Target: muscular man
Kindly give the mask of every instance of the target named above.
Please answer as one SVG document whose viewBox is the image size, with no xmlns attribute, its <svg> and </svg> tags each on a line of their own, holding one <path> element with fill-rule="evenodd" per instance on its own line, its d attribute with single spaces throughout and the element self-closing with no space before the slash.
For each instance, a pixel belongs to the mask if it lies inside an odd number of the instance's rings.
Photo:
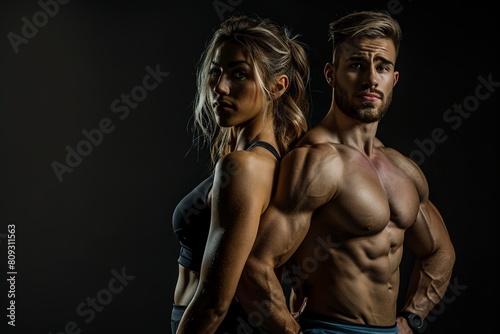
<svg viewBox="0 0 500 334">
<path fill-rule="evenodd" d="M 443 297 L 449 283 L 455 259 L 455 253 L 442 217 L 429 198 L 429 186 L 420 168 L 411 160 L 395 150 L 384 146 L 376 137 L 377 127 L 390 105 L 399 75 L 395 68 L 402 33 L 399 24 L 387 14 L 364 11 L 350 14 L 330 24 L 329 32 L 333 45 L 333 59 L 324 68 L 324 75 L 333 92 L 331 107 L 322 121 L 307 133 L 296 148 L 286 155 L 281 163 L 275 195 L 260 224 L 258 236 L 238 288 L 237 296 L 253 319 L 273 333 L 283 333 L 282 328 L 294 320 L 288 309 L 277 273 L 279 268 L 285 269 L 285 277 L 296 292 L 293 302 L 307 298 L 306 306 L 298 319 L 303 333 L 399 333 L 421 332 L 423 320 Z M 416 259 L 402 310 L 396 309 L 400 282 L 400 267 L 404 245 L 415 254 Z"/>
</svg>

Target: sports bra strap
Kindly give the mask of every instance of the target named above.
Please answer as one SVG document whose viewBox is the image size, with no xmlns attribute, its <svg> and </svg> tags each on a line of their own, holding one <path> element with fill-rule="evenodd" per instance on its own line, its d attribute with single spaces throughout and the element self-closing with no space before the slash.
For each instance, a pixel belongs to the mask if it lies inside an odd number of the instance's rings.
<svg viewBox="0 0 500 334">
<path fill-rule="evenodd" d="M 281 157 L 280 156 L 276 149 L 270 144 L 266 142 L 262 141 L 257 141 L 250 145 L 247 149 L 248 150 L 255 146 L 259 146 L 265 148 L 271 152 L 279 161 Z"/>
</svg>

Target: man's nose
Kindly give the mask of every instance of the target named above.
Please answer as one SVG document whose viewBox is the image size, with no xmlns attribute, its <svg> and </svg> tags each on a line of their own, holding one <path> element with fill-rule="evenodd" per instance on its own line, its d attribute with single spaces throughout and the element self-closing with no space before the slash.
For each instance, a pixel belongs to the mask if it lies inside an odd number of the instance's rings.
<svg viewBox="0 0 500 334">
<path fill-rule="evenodd" d="M 365 79 L 364 83 L 363 83 L 365 87 L 377 87 L 378 85 L 378 73 L 375 68 L 371 67 L 369 68 L 365 74 Z"/>
</svg>

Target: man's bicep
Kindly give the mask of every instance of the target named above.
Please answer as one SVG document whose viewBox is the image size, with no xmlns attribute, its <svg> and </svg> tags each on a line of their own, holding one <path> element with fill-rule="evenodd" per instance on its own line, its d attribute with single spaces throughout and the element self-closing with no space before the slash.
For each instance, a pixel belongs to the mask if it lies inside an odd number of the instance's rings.
<svg viewBox="0 0 500 334">
<path fill-rule="evenodd" d="M 276 266 L 282 265 L 298 247 L 308 231 L 313 213 L 330 199 L 333 193 L 332 189 L 324 186 L 326 181 L 331 180 L 331 175 L 326 175 L 331 168 L 320 149 L 300 148 L 292 151 L 284 157 L 280 165 L 278 181 L 270 204 L 261 217 L 257 238 L 251 255 L 257 257 L 261 260 L 272 262 Z"/>
<path fill-rule="evenodd" d="M 416 221 L 411 228 L 407 231 L 405 239 L 410 249 L 416 254 L 420 256 L 425 256 L 432 253 L 441 248 L 452 248 L 445 223 L 440 213 L 436 207 L 431 201 L 428 201 L 421 205 Z"/>
<path fill-rule="evenodd" d="M 292 213 L 288 212 L 285 213 L 274 206 L 270 206 L 263 214 L 255 242 L 250 256 L 257 259 L 256 263 L 271 266 L 274 268 L 284 263 L 290 257 L 292 252 L 296 250 L 308 231 L 310 220 L 305 214 Z"/>
</svg>

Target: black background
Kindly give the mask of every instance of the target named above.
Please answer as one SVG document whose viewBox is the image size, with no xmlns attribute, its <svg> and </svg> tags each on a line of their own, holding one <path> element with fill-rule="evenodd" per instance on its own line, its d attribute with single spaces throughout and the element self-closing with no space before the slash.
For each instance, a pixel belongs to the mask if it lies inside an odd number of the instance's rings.
<svg viewBox="0 0 500 334">
<path fill-rule="evenodd" d="M 387 10 L 401 23 L 404 38 L 397 66 L 400 76 L 391 108 L 380 125 L 378 135 L 383 142 L 418 160 L 429 181 L 432 199 L 444 217 L 458 255 L 451 286 L 428 326 L 427 333 L 486 332 L 498 315 L 496 268 L 498 264 L 498 222 L 494 215 L 498 200 L 498 141 L 499 83 L 487 91 L 480 78 L 500 83 L 498 40 L 499 22 L 493 6 L 480 1 L 449 5 L 428 1 L 352 1 L 288 1 L 218 0 L 229 9 L 218 13 L 212 1 L 92 1 L 74 0 L 59 5 L 58 12 L 40 25 L 38 32 L 15 50 L 8 36 L 10 32 L 22 36 L 23 16 L 31 22 L 42 8 L 37 1 L 0 1 L 0 222 L 1 289 L 0 297 L 2 333 L 64 333 L 66 324 L 75 322 L 75 333 L 170 333 L 170 313 L 177 268 L 178 245 L 172 231 L 171 216 L 176 203 L 206 175 L 207 150 L 199 152 L 191 148 L 191 135 L 187 128 L 195 90 L 195 65 L 208 37 L 221 18 L 235 12 L 254 12 L 287 25 L 311 47 L 313 123 L 320 119 L 329 107 L 331 93 L 322 76 L 323 66 L 331 57 L 327 33 L 328 22 L 352 11 L 367 9 Z M 52 166 L 54 161 L 65 164 L 67 144 L 74 149 L 85 138 L 81 131 L 95 129 L 104 118 L 109 118 L 115 128 L 59 182 Z M 122 120 L 112 111 L 111 103 L 141 85 L 148 66 L 170 73 Z M 7 238 L 9 224 L 16 224 L 15 327 L 8 326 Z M 93 319 L 79 314 L 76 306 L 98 296 L 112 298 Z M 108 293 L 114 270 L 131 276 L 120 292 Z M 442 117 L 455 105 L 465 105 L 459 124 L 445 121 Z M 446 140 L 434 141 L 432 132 L 441 128 Z M 408 257 L 402 264 L 403 280 L 408 276 Z M 424 150 L 418 143 L 427 143 Z"/>
</svg>

